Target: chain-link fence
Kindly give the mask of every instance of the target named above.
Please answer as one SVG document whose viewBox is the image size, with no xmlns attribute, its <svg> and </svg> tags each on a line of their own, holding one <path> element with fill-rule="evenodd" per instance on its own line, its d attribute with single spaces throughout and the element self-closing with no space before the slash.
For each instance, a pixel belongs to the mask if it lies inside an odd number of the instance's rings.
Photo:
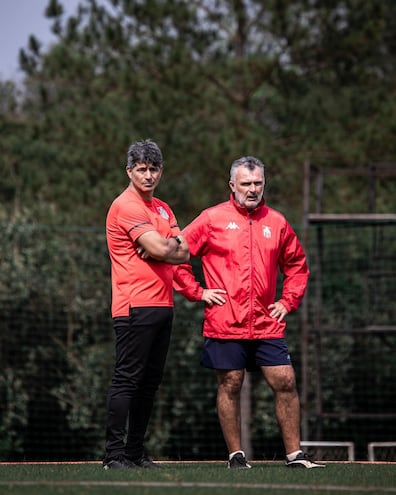
<svg viewBox="0 0 396 495">
<path fill-rule="evenodd" d="M 113 334 L 110 316 L 110 268 L 103 229 L 87 228 L 61 228 L 26 225 L 2 225 L 1 229 L 0 312 L 0 460 L 84 460 L 102 458 L 105 422 L 105 401 L 114 359 Z M 396 388 L 393 379 L 396 373 L 396 362 L 393 355 L 396 344 L 395 324 L 396 244 L 395 225 L 354 227 L 339 225 L 319 231 L 312 227 L 308 252 L 312 275 L 307 296 L 309 332 L 308 352 L 309 374 L 307 412 L 309 437 L 304 440 L 354 442 L 357 458 L 367 459 L 367 443 L 396 440 L 395 411 Z M 174 330 L 164 380 L 157 397 L 147 441 L 150 454 L 161 459 L 223 459 L 226 451 L 215 410 L 216 382 L 213 372 L 200 367 L 202 305 L 190 303 L 176 294 Z M 251 374 L 249 391 L 250 417 L 244 417 L 254 459 L 283 459 L 284 451 L 274 415 L 272 394 L 259 374 Z M 301 380 L 301 310 L 288 316 L 287 338 L 297 375 Z"/>
</svg>

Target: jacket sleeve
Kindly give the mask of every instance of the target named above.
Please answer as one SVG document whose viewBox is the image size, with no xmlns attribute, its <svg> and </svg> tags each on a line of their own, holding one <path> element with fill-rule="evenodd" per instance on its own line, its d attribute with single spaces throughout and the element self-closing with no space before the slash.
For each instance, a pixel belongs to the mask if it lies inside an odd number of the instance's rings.
<svg viewBox="0 0 396 495">
<path fill-rule="evenodd" d="M 283 234 L 282 252 L 279 261 L 280 269 L 283 275 L 283 286 L 281 298 L 279 300 L 289 312 L 298 309 L 301 303 L 308 284 L 309 271 L 305 254 L 296 234 L 288 223 L 286 222 Z"/>
<path fill-rule="evenodd" d="M 203 288 L 195 278 L 191 264 L 182 264 L 174 267 L 174 271 L 173 288 L 189 300 L 194 302 L 202 300 Z M 207 213 L 204 211 L 194 220 L 190 224 L 184 228 L 182 232 L 188 243 L 191 256 L 195 257 L 196 256 L 201 257 L 205 249 L 206 241 L 207 237 L 208 221 Z"/>
<path fill-rule="evenodd" d="M 194 302 L 202 300 L 203 289 L 200 284 L 195 278 L 192 268 L 191 264 L 181 264 L 174 266 L 174 270 L 173 287 L 176 291 L 180 293 L 190 301 Z"/>
</svg>

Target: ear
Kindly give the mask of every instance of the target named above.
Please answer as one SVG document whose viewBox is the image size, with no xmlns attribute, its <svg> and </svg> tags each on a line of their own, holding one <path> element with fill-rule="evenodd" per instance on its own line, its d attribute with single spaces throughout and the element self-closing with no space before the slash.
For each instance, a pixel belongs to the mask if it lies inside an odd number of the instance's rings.
<svg viewBox="0 0 396 495">
<path fill-rule="evenodd" d="M 127 164 L 126 168 L 125 166 L 126 172 L 128 176 L 130 180 L 132 176 L 132 170 Z"/>
<path fill-rule="evenodd" d="M 229 186 L 232 192 L 235 192 L 235 186 L 234 182 L 230 180 L 229 182 Z"/>
</svg>

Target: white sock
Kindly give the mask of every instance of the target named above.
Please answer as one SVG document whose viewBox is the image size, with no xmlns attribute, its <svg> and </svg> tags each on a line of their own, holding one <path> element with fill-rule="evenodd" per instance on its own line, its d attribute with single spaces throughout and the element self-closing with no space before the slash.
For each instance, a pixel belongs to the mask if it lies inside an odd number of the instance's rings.
<svg viewBox="0 0 396 495">
<path fill-rule="evenodd" d="M 300 450 L 298 450 L 296 451 L 286 455 L 288 461 L 291 461 L 296 458 L 297 455 L 303 451 Z"/>
<path fill-rule="evenodd" d="M 231 460 L 237 453 L 241 453 L 245 458 L 245 454 L 244 451 L 240 450 L 233 452 L 229 454 L 229 460 Z"/>
</svg>

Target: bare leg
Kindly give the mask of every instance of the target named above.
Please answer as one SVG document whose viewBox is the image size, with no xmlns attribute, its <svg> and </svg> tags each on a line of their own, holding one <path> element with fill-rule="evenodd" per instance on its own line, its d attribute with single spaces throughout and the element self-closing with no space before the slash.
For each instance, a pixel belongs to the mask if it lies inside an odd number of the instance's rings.
<svg viewBox="0 0 396 495">
<path fill-rule="evenodd" d="M 274 393 L 276 419 L 280 428 L 286 453 L 287 454 L 291 453 L 300 449 L 300 404 L 296 384 L 294 370 L 291 365 L 283 365 L 281 366 L 262 366 L 261 368 L 265 378 Z"/>
<path fill-rule="evenodd" d="M 240 396 L 244 375 L 244 370 L 216 370 L 218 383 L 217 402 L 217 410 L 219 419 L 223 434 L 229 453 L 241 450 L 241 423 Z"/>
</svg>

